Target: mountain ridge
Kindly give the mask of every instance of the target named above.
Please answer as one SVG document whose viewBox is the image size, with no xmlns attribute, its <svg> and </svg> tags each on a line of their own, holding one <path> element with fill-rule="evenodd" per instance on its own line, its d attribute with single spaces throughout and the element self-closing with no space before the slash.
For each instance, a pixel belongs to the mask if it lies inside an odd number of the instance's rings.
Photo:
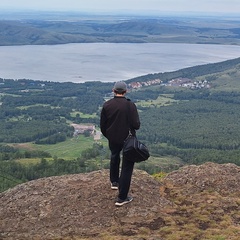
<svg viewBox="0 0 240 240">
<path fill-rule="evenodd" d="M 26 15 L 22 20 L 0 20 L 0 26 L 1 36 L 0 45 L 4 46 L 11 45 L 29 45 L 33 44 L 37 45 L 74 43 L 93 42 L 138 43 L 154 42 L 162 43 L 166 42 L 171 43 L 187 43 L 210 44 L 229 44 L 240 45 L 239 38 L 239 19 L 222 19 L 218 17 L 214 18 L 184 17 L 163 17 L 143 16 L 139 17 L 135 16 L 101 16 L 100 18 L 90 15 L 87 17 L 83 14 L 79 13 L 72 20 L 72 16 L 60 14 L 55 20 L 39 16 L 31 17 L 31 14 L 29 20 Z"/>
</svg>

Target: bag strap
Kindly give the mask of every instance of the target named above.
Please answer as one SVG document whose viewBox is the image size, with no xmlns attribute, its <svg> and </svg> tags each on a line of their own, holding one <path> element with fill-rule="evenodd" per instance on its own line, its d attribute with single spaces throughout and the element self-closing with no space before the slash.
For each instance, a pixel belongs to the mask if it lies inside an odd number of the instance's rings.
<svg viewBox="0 0 240 240">
<path fill-rule="evenodd" d="M 131 121 L 129 120 L 130 112 L 130 101 L 132 100 L 128 99 L 127 100 L 127 107 L 126 105 L 127 109 L 127 115 L 128 125 L 129 131 L 129 135 L 133 135 L 131 131 Z"/>
</svg>

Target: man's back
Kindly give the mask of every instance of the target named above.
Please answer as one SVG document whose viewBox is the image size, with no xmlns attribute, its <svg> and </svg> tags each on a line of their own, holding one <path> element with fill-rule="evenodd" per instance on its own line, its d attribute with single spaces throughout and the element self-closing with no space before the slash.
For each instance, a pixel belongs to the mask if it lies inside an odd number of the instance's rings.
<svg viewBox="0 0 240 240">
<path fill-rule="evenodd" d="M 134 129 L 139 129 L 140 125 L 140 123 L 138 113 L 135 104 L 128 100 L 124 97 L 120 97 L 116 96 L 114 98 L 104 103 L 101 115 L 101 120 L 100 124 L 102 132 L 107 138 L 111 143 L 116 143 L 120 144 L 121 143 L 125 140 L 128 135 L 130 126 Z"/>
</svg>

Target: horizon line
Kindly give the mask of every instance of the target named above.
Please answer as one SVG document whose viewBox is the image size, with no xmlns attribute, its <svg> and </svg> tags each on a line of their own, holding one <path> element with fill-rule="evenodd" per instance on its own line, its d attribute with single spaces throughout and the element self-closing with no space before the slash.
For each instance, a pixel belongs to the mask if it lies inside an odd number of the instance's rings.
<svg viewBox="0 0 240 240">
<path fill-rule="evenodd" d="M 206 12 L 202 11 L 176 11 L 146 10 L 128 10 L 130 9 L 122 10 L 107 10 L 109 11 L 103 10 L 77 10 L 71 9 L 67 10 L 63 9 L 34 9 L 14 8 L 16 9 L 10 8 L 1 8 L 0 6 L 0 11 L 2 11 L 10 13 L 15 13 L 17 12 L 22 13 L 20 12 L 25 13 L 40 12 L 45 13 L 49 12 L 54 13 L 78 13 L 87 14 L 92 15 L 90 14 L 97 15 L 95 14 L 104 15 L 123 15 L 125 14 L 130 15 L 128 14 L 140 16 L 149 15 L 163 14 L 168 15 L 175 15 L 175 14 L 179 15 L 183 15 L 185 14 L 194 16 L 195 15 L 206 16 L 210 16 L 215 15 L 213 16 L 226 15 L 234 15 L 239 16 L 240 12 L 218 12 L 210 11 Z"/>
</svg>

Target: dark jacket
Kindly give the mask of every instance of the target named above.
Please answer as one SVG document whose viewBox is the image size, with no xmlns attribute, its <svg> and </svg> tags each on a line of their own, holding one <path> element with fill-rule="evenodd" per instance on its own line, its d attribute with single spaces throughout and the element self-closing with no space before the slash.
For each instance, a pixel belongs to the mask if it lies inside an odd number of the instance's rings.
<svg viewBox="0 0 240 240">
<path fill-rule="evenodd" d="M 139 117 L 136 106 L 134 103 L 124 97 L 115 96 L 113 99 L 111 99 L 104 103 L 101 113 L 100 124 L 101 131 L 104 136 L 108 139 L 110 144 L 122 144 L 128 135 L 129 131 L 129 127 L 134 131 L 140 128 L 140 122 Z"/>
</svg>

